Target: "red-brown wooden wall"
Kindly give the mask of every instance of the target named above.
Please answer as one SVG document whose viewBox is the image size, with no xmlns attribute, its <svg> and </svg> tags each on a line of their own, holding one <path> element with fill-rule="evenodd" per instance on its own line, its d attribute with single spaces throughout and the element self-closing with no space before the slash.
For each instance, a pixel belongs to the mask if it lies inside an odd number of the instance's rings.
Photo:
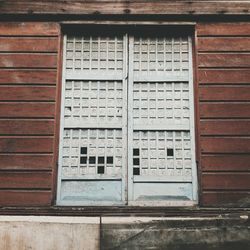
<svg viewBox="0 0 250 250">
<path fill-rule="evenodd" d="M 54 23 L 0 23 L 0 205 L 7 206 L 39 206 L 50 205 L 52 200 L 53 176 L 55 169 L 54 149 L 55 139 L 55 115 L 57 80 L 57 71 L 59 40 L 59 26 Z"/>
<path fill-rule="evenodd" d="M 54 203 L 58 138 L 58 109 L 60 105 L 58 95 L 60 84 L 59 66 L 61 67 L 59 57 L 60 39 L 60 29 L 58 24 L 54 23 L 0 23 L 0 206 L 49 206 Z M 200 179 L 199 182 L 201 194 L 201 205 L 206 206 L 243 206 L 249 204 L 250 190 L 250 24 L 239 23 L 231 24 L 217 23 L 213 24 L 197 24 L 197 51 L 198 57 L 197 64 L 198 82 L 196 92 L 199 99 L 197 108 L 198 112 L 197 126 L 199 135 L 197 142 Z"/>
<path fill-rule="evenodd" d="M 199 141 L 201 148 L 201 156 L 200 160 L 201 174 L 201 203 L 205 206 L 229 205 L 234 206 L 245 206 L 250 204 L 250 23 L 213 23 L 209 24 L 197 24 L 198 48 L 198 79 L 199 87 L 198 91 L 200 115 L 200 137 Z"/>
</svg>

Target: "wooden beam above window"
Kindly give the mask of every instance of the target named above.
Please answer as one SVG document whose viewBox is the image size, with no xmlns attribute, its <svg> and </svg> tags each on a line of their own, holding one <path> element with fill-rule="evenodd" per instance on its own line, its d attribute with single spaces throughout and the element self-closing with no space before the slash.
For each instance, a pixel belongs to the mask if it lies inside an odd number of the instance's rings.
<svg viewBox="0 0 250 250">
<path fill-rule="evenodd" d="M 250 1 L 184 1 L 156 0 L 152 1 L 140 0 L 78 0 L 77 1 L 71 0 L 42 0 L 38 1 L 24 0 L 0 0 L 0 14 L 62 14 L 89 15 L 97 14 L 112 15 L 124 15 L 122 14 L 141 15 L 149 14 L 156 15 L 223 15 L 249 15 L 250 11 Z"/>
</svg>

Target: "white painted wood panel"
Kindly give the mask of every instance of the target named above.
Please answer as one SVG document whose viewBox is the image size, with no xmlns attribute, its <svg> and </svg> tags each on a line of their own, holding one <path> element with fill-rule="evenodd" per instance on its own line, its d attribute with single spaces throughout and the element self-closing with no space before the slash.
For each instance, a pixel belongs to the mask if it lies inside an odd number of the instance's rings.
<svg viewBox="0 0 250 250">
<path fill-rule="evenodd" d="M 164 33 L 160 34 L 134 35 L 130 34 L 116 35 L 106 35 L 102 34 L 65 36 L 64 41 L 64 61 L 62 101 L 61 135 L 60 146 L 58 187 L 58 204 L 65 205 L 157 205 L 160 201 L 161 205 L 188 204 L 194 204 L 197 200 L 196 174 L 194 141 L 194 121 L 192 67 L 192 55 L 191 38 Z"/>
<path fill-rule="evenodd" d="M 193 103 L 192 62 L 191 37 L 173 36 L 161 34 L 162 35 L 147 34 L 147 36 L 139 34 L 130 39 L 129 63 L 130 71 L 129 83 L 131 99 L 129 104 L 131 117 L 128 121 L 128 126 L 130 135 L 128 140 L 133 144 L 133 148 L 129 150 L 128 165 L 130 176 L 129 194 L 128 201 L 130 205 L 157 205 L 160 201 L 161 205 L 172 203 L 172 204 L 189 201 L 188 204 L 197 202 L 195 179 L 196 179 L 194 151 L 194 137 L 193 122 L 194 116 Z"/>
<path fill-rule="evenodd" d="M 125 198 L 127 155 L 126 151 L 127 147 L 126 141 L 127 135 L 127 110 L 126 106 L 127 100 L 127 70 L 126 66 L 127 60 L 127 44 L 126 35 L 119 35 L 105 36 L 102 34 L 92 34 L 94 35 L 65 36 L 64 41 L 64 61 L 62 101 L 61 136 L 60 142 L 58 203 L 62 205 L 82 205 L 125 204 Z"/>
</svg>

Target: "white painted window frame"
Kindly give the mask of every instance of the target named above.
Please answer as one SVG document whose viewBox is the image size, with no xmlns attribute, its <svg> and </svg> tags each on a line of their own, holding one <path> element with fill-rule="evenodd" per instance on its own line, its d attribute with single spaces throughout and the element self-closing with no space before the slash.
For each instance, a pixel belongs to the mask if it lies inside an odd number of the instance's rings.
<svg viewBox="0 0 250 250">
<path fill-rule="evenodd" d="M 191 150 L 193 166 L 192 167 L 192 175 L 193 201 L 171 201 L 167 202 L 165 201 L 154 203 L 156 202 L 134 202 L 130 200 L 133 192 L 133 168 L 128 166 L 133 161 L 132 156 L 133 147 L 127 147 L 127 166 L 123 168 L 124 171 L 123 176 L 124 180 L 122 185 L 123 199 L 125 201 L 117 204 L 104 202 L 101 206 L 123 205 L 134 206 L 192 206 L 198 204 L 198 182 L 197 169 L 195 157 L 195 131 L 194 94 L 193 71 L 193 58 L 192 39 L 189 35 L 189 60 L 190 64 L 189 69 L 189 91 L 190 113 L 190 122 Z M 66 50 L 66 35 L 64 35 L 63 50 L 62 81 L 61 104 L 59 148 L 58 171 L 57 198 L 56 205 L 71 206 L 77 205 L 89 206 L 89 204 L 84 204 L 83 202 L 77 203 L 68 203 L 70 204 L 61 203 L 60 198 L 61 186 L 62 152 L 64 125 L 64 106 L 65 86 L 66 78 L 65 74 L 66 62 L 66 58 L 65 54 Z M 128 95 L 128 108 L 127 113 L 130 113 L 133 109 L 133 102 L 129 99 L 133 98 L 131 93 L 134 80 L 133 77 L 133 68 L 127 65 L 128 77 L 126 75 L 123 81 L 127 81 Z M 128 121 L 127 125 L 128 129 L 132 133 L 127 133 L 126 144 L 131 145 L 133 138 L 133 117 L 128 115 L 127 117 Z M 103 77 L 103 76 L 98 77 L 98 79 L 90 74 L 88 77 L 89 79 L 102 80 L 121 80 L 120 76 L 112 75 Z M 129 61 L 132 61 L 133 53 L 133 49 L 130 47 L 134 45 L 130 40 L 134 38 L 126 35 L 129 47 L 127 49 L 128 53 L 124 53 L 129 56 Z M 164 22 L 160 25 L 156 22 L 148 22 L 147 25 L 154 25 L 168 28 L 169 25 L 173 26 L 173 23 Z M 174 25 L 179 26 L 188 25 L 193 27 L 194 23 L 176 23 Z M 169 79 L 166 81 L 183 81 L 183 77 L 179 79 Z M 75 76 L 71 78 L 83 80 L 82 75 Z M 86 25 L 92 24 L 91 23 L 82 23 Z M 118 25 L 123 25 L 123 22 Z M 94 23 L 98 26 L 98 23 Z M 127 57 L 125 61 L 128 61 Z"/>
</svg>

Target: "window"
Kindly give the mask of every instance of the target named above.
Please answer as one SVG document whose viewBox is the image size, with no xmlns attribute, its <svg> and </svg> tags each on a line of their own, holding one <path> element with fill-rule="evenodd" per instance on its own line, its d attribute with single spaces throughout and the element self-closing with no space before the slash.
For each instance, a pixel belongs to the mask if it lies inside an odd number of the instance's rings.
<svg viewBox="0 0 250 250">
<path fill-rule="evenodd" d="M 143 32 L 136 30 L 129 32 L 114 29 L 113 33 L 102 31 L 68 34 L 64 38 L 64 70 L 62 98 L 61 131 L 58 186 L 58 205 L 164 205 L 192 204 L 196 199 L 196 178 L 194 152 L 193 107 L 192 62 L 191 37 L 185 34 L 172 34 L 166 30 L 158 30 Z"/>
</svg>

